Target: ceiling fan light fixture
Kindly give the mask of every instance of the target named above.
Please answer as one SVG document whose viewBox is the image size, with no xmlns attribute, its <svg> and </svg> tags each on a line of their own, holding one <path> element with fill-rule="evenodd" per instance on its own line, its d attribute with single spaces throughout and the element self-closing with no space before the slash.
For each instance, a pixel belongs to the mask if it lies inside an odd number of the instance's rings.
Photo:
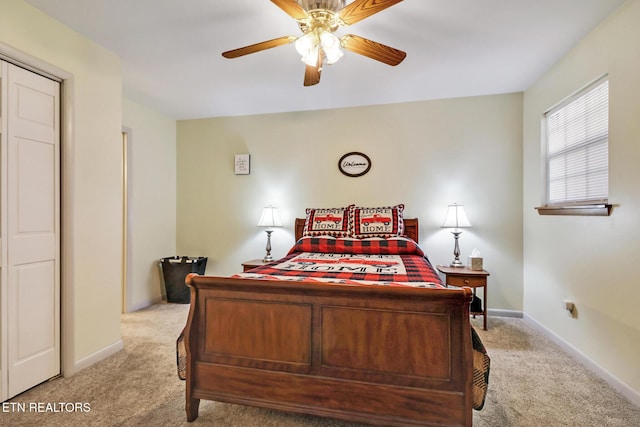
<svg viewBox="0 0 640 427">
<path fill-rule="evenodd" d="M 310 66 L 315 67 L 317 66 L 318 58 L 318 49 L 316 46 L 315 48 L 311 50 L 305 55 L 303 55 L 301 59 L 303 63 Z"/>
<path fill-rule="evenodd" d="M 324 49 L 324 52 L 327 60 L 327 64 L 331 65 L 335 63 L 341 59 L 344 55 L 342 51 L 340 49 L 336 48 L 331 50 Z"/>
<path fill-rule="evenodd" d="M 335 34 L 325 31 L 320 34 L 320 41 L 328 64 L 332 64 L 338 61 L 344 55 L 340 48 L 340 40 Z"/>
<path fill-rule="evenodd" d="M 296 40 L 295 45 L 297 52 L 302 56 L 301 61 L 310 66 L 317 66 L 318 56 L 318 50 L 321 48 L 328 64 L 332 64 L 338 61 L 344 55 L 340 48 L 340 39 L 332 33 L 323 29 L 317 29 L 309 32 Z"/>
<path fill-rule="evenodd" d="M 317 55 L 318 38 L 314 32 L 309 32 L 304 35 L 298 38 L 295 42 L 295 47 L 297 52 L 303 57 L 307 56 L 315 49 Z"/>
</svg>

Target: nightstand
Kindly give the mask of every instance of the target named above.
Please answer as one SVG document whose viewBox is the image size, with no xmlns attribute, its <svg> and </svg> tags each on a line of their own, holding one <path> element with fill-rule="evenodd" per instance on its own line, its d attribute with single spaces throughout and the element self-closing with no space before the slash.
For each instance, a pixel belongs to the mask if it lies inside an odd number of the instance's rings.
<svg viewBox="0 0 640 427">
<path fill-rule="evenodd" d="M 477 288 L 482 287 L 483 289 L 483 299 L 482 310 L 478 312 L 469 312 L 473 315 L 483 315 L 483 329 L 487 331 L 487 277 L 491 274 L 484 270 L 472 270 L 468 268 L 452 267 L 438 265 L 436 268 L 441 273 L 445 275 L 445 283 L 447 286 L 466 287 L 473 288 L 473 293 L 475 298 Z"/>
<path fill-rule="evenodd" d="M 245 272 L 256 267 L 263 266 L 261 265 L 267 264 L 261 259 L 254 259 L 252 260 L 246 261 L 242 263 L 243 271 L 244 272 Z"/>
</svg>

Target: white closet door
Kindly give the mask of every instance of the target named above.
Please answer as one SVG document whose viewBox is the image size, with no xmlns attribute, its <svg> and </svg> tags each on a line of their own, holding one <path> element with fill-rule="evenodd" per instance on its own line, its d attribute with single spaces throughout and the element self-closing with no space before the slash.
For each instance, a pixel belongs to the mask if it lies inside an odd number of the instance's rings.
<svg viewBox="0 0 640 427">
<path fill-rule="evenodd" d="M 60 373 L 60 287 L 59 248 L 60 244 L 59 207 L 60 178 L 59 165 L 59 84 L 53 81 L 10 64 L 8 70 L 8 118 L 7 141 L 8 145 L 7 166 L 7 197 L 2 199 L 7 203 L 8 297 L 8 386 L 10 398 Z"/>
</svg>

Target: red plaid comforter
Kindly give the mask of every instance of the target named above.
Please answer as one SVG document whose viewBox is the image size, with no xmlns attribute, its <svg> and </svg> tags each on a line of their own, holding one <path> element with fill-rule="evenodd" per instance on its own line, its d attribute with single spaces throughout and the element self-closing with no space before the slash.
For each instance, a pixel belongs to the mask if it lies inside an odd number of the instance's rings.
<svg viewBox="0 0 640 427">
<path fill-rule="evenodd" d="M 405 238 L 377 239 L 349 239 L 312 237 L 300 239 L 291 249 L 286 257 L 234 276 L 244 278 L 311 281 L 356 285 L 371 284 L 393 286 L 431 287 L 443 287 L 441 280 L 422 250 L 413 240 Z"/>
</svg>

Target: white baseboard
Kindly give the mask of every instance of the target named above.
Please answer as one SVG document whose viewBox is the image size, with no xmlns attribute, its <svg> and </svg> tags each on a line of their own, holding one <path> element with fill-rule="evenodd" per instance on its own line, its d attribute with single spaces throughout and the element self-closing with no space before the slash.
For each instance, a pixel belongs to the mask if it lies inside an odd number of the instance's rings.
<svg viewBox="0 0 640 427">
<path fill-rule="evenodd" d="M 74 367 L 73 372 L 65 372 L 64 375 L 65 377 L 69 377 L 82 370 L 89 367 L 98 362 L 105 359 L 110 356 L 118 352 L 124 348 L 124 344 L 122 340 L 118 340 L 112 344 L 82 359 L 74 363 Z"/>
<path fill-rule="evenodd" d="M 519 318 L 523 318 L 523 314 L 522 311 L 511 310 L 497 309 L 489 309 L 487 310 L 488 314 L 488 317 L 493 317 L 491 316 L 500 317 Z"/>
<path fill-rule="evenodd" d="M 154 305 L 162 303 L 164 300 L 162 296 L 157 297 L 147 301 L 144 301 L 140 303 L 133 305 L 129 308 L 128 312 L 134 312 L 151 306 Z"/>
<path fill-rule="evenodd" d="M 528 324 L 565 350 L 568 353 L 605 381 L 616 390 L 626 397 L 637 406 L 640 406 L 640 392 L 633 389 L 624 382 L 612 374 L 554 332 L 550 330 L 533 318 L 525 313 L 523 318 Z"/>
</svg>

